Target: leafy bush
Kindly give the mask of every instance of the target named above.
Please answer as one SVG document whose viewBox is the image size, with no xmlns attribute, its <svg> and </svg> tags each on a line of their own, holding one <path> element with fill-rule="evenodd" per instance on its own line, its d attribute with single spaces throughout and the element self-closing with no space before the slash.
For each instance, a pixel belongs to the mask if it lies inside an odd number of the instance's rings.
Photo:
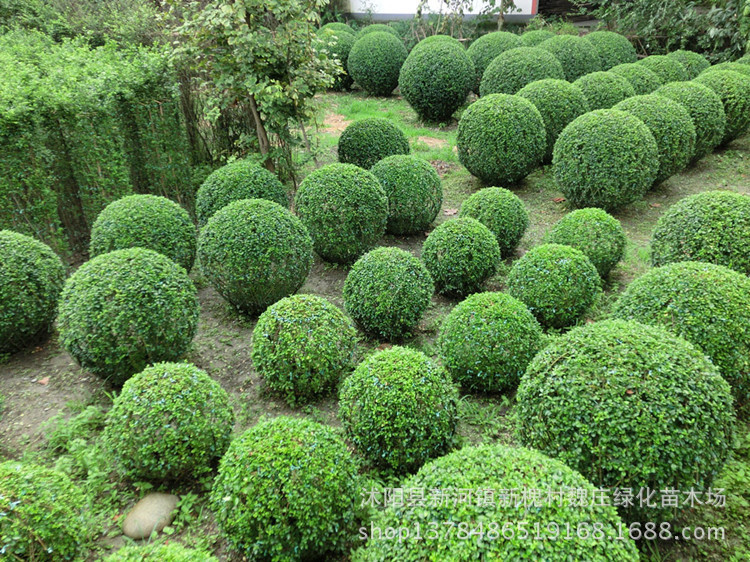
<svg viewBox="0 0 750 562">
<path fill-rule="evenodd" d="M 602 70 L 606 71 L 615 66 L 622 64 L 636 63 L 638 59 L 635 48 L 627 37 L 618 33 L 607 31 L 595 31 L 584 36 L 594 47 L 599 55 L 601 62 Z"/>
<path fill-rule="evenodd" d="M 537 47 L 520 47 L 505 51 L 496 57 L 487 67 L 481 80 L 479 94 L 483 96 L 494 93 L 514 94 L 526 85 L 538 80 L 549 79 L 565 79 L 565 74 L 562 66 L 555 56 L 549 52 Z"/>
<path fill-rule="evenodd" d="M 529 225 L 529 215 L 520 198 L 507 189 L 494 187 L 482 189 L 473 194 L 462 203 L 459 213 L 459 217 L 469 217 L 477 220 L 489 229 L 495 236 L 503 258 L 511 256 L 515 250 Z"/>
<path fill-rule="evenodd" d="M 549 51 L 559 60 L 565 73 L 565 77 L 569 82 L 573 82 L 582 76 L 602 69 L 601 59 L 595 47 L 588 41 L 581 37 L 569 35 L 557 35 L 537 45 L 540 48 Z"/>
<path fill-rule="evenodd" d="M 493 60 L 504 51 L 522 46 L 520 37 L 512 33 L 499 31 L 495 31 L 481 36 L 470 44 L 467 50 L 467 54 L 471 59 L 475 68 L 476 76 L 473 88 L 476 93 L 478 91 L 480 83 L 486 69 Z"/>
<path fill-rule="evenodd" d="M 652 55 L 640 60 L 637 64 L 642 65 L 657 74 L 664 84 L 677 81 L 685 81 L 689 79 L 688 71 L 683 64 L 674 58 L 671 58 L 665 55 Z"/>
<path fill-rule="evenodd" d="M 35 342 L 49 332 L 56 315 L 58 298 L 64 284 L 66 274 L 65 267 L 59 257 L 45 244 L 28 236 L 7 230 L 0 230 L 0 312 L 0 353 L 13 352 Z"/>
<path fill-rule="evenodd" d="M 725 191 L 708 191 L 686 197 L 672 206 L 661 216 L 654 229 L 651 242 L 651 259 L 654 267 L 680 261 L 702 261 L 726 266 L 746 275 L 750 275 L 750 198 L 737 193 Z"/>
<path fill-rule="evenodd" d="M 408 54 L 404 45 L 398 37 L 393 34 L 378 31 L 373 33 L 368 33 L 358 37 L 350 51 L 347 66 L 348 73 L 356 83 L 370 95 L 379 96 L 389 96 L 398 84 L 399 72 Z"/>
<path fill-rule="evenodd" d="M 583 76 L 574 82 L 584 95 L 588 103 L 590 110 L 601 109 L 609 109 L 619 102 L 635 95 L 635 91 L 633 87 L 627 79 L 615 73 L 597 71 Z"/>
<path fill-rule="evenodd" d="M 374 246 L 385 232 L 388 215 L 388 199 L 377 178 L 371 173 L 351 164 L 332 164 L 314 171 L 303 180 L 296 194 L 295 205 L 300 218 L 309 231 L 313 241 L 315 251 L 325 260 L 337 263 L 350 263 Z"/>
<path fill-rule="evenodd" d="M 627 240 L 624 230 L 619 221 L 601 209 L 595 208 L 587 208 L 576 210 L 567 214 L 550 229 L 543 240 L 547 243 L 566 245 L 577 249 L 584 253 L 596 268 L 601 278 L 606 278 L 611 270 L 623 258 Z"/>
<path fill-rule="evenodd" d="M 341 163 L 350 163 L 365 169 L 369 169 L 385 157 L 393 155 L 410 153 L 410 146 L 403 132 L 390 121 L 383 118 L 366 118 L 350 124 L 342 133 L 338 142 L 338 158 Z"/>
<path fill-rule="evenodd" d="M 679 62 L 684 66 L 688 76 L 688 80 L 691 80 L 696 77 L 711 66 L 710 62 L 701 54 L 687 50 L 681 49 L 667 54 L 667 56 Z"/>
<path fill-rule="evenodd" d="M 117 462 L 121 471 L 133 481 L 181 481 L 209 474 L 228 447 L 234 422 L 234 416 L 226 391 L 205 372 L 190 364 L 172 363 L 156 363 L 126 381 L 107 415 L 105 431 L 105 440 L 113 459 Z"/>
<path fill-rule="evenodd" d="M 494 275 L 501 259 L 500 249 L 494 234 L 484 225 L 475 219 L 467 217 L 461 217 L 442 223 L 429 234 L 423 245 L 422 257 L 439 293 L 452 294 L 463 296 L 479 291 L 483 283 Z"/>
<path fill-rule="evenodd" d="M 245 199 L 231 203 L 213 215 L 199 235 L 198 252 L 202 272 L 218 293 L 241 312 L 253 315 L 259 314 L 275 302 L 296 292 L 304 284 L 313 264 L 313 241 L 302 221 L 286 209 L 275 203 L 261 199 Z"/>
<path fill-rule="evenodd" d="M 347 71 L 348 60 L 349 54 L 355 42 L 355 38 L 353 33 L 339 31 L 329 28 L 326 31 L 322 29 L 318 31 L 321 46 L 327 50 L 330 55 L 341 62 L 341 73 L 335 79 L 332 89 L 339 91 L 346 91 L 350 89 L 353 84 L 353 80 Z M 347 27 L 345 24 L 341 24 Z"/>
<path fill-rule="evenodd" d="M 564 328 L 574 324 L 585 314 L 598 298 L 600 291 L 600 278 L 597 270 L 585 254 L 576 248 L 559 244 L 543 244 L 532 249 L 514 264 L 509 273 L 507 280 L 508 293 L 525 304 L 540 323 L 547 328 Z"/>
<path fill-rule="evenodd" d="M 654 72 L 644 66 L 633 63 L 617 65 L 608 71 L 622 76 L 630 82 L 634 89 L 636 95 L 641 95 L 650 94 L 665 82 Z"/>
<path fill-rule="evenodd" d="M 104 562 L 147 562 L 151 560 L 158 560 L 161 562 L 218 562 L 217 558 L 200 550 L 185 547 L 178 543 L 172 542 L 164 543 L 153 543 L 142 546 L 138 545 L 126 546 L 121 548 L 114 553 L 104 558 Z"/>
<path fill-rule="evenodd" d="M 144 248 L 131 248 L 116 251 L 98 256 L 85 263 L 67 280 L 60 297 L 58 321 L 58 328 L 61 344 L 84 368 L 118 386 L 150 364 L 161 361 L 176 361 L 182 359 L 189 348 L 197 330 L 199 307 L 196 288 L 183 268 L 159 253 Z"/>
<path fill-rule="evenodd" d="M 572 207 L 599 207 L 609 211 L 620 208 L 641 198 L 652 185 L 659 169 L 659 154 L 656 142 L 648 127 L 637 118 L 623 111 L 609 109 L 589 112 L 575 119 L 560 134 L 553 150 L 553 169 L 556 182 Z"/>
<path fill-rule="evenodd" d="M 458 393 L 446 371 L 434 363 L 423 352 L 396 346 L 372 355 L 360 364 L 351 376 L 344 381 L 341 388 L 339 416 L 349 437 L 359 452 L 375 466 L 388 469 L 398 474 L 417 471 L 428 459 L 443 455 L 452 448 L 458 419 Z"/>
<path fill-rule="evenodd" d="M 419 157 L 408 155 L 394 155 L 385 158 L 373 166 L 370 171 L 378 179 L 388 198 L 389 213 L 386 231 L 398 235 L 412 234 L 428 229 L 436 217 L 442 205 L 443 191 L 440 178 L 432 165 Z"/>
<path fill-rule="evenodd" d="M 398 38 L 399 36 L 397 31 L 392 27 L 388 25 L 384 24 L 370 24 L 360 29 L 357 33 L 357 38 L 362 37 L 371 33 L 382 32 L 388 33 Z"/>
<path fill-rule="evenodd" d="M 714 71 L 705 72 L 694 80 L 711 88 L 720 98 L 723 104 L 727 122 L 722 143 L 726 144 L 739 137 L 750 127 L 750 78 L 733 71 L 714 70 Z"/>
<path fill-rule="evenodd" d="M 520 35 L 521 42 L 523 46 L 531 47 L 535 47 L 544 41 L 555 36 L 555 34 L 549 31 L 542 29 L 535 29 L 537 30 L 526 31 Z"/>
<path fill-rule="evenodd" d="M 281 394 L 290 406 L 306 403 L 330 391 L 336 386 L 341 378 L 353 369 L 357 337 L 353 324 L 340 309 L 321 297 L 303 294 L 287 297 L 270 306 L 259 318 L 253 333 L 252 359 L 256 369 L 271 389 Z"/>
<path fill-rule="evenodd" d="M 324 559 L 326 553 L 341 550 L 352 537 L 355 508 L 359 501 L 359 482 L 356 465 L 345 444 L 330 427 L 304 419 L 282 416 L 261 421 L 233 441 L 222 460 L 209 498 L 219 527 L 233 549 L 252 559 L 292 560 L 317 558 Z"/>
<path fill-rule="evenodd" d="M 660 328 L 619 320 L 610 320 L 579 327 L 556 339 L 533 359 L 522 379 L 517 393 L 519 434 L 522 443 L 560 460 L 590 479 L 595 486 L 662 490 L 666 483 L 678 490 L 705 490 L 720 470 L 730 450 L 734 418 L 730 388 L 710 361 L 692 345 Z M 650 522 L 655 516 L 671 520 L 669 507 L 639 508 L 637 504 L 622 511 L 629 521 L 643 517 Z"/>
<path fill-rule="evenodd" d="M 546 134 L 541 114 L 531 102 L 518 96 L 502 94 L 491 94 L 481 98 L 469 106 L 463 113 L 458 125 L 457 144 L 459 159 L 469 172 L 487 184 L 504 186 L 516 183 L 522 179 L 541 163 L 546 146 Z"/>
</svg>

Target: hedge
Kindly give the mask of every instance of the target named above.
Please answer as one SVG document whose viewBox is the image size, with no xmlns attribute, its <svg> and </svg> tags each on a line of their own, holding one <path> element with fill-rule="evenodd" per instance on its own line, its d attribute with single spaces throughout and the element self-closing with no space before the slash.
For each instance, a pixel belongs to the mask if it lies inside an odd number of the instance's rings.
<svg viewBox="0 0 750 562">
<path fill-rule="evenodd" d="M 601 60 L 602 70 L 605 71 L 615 66 L 622 64 L 636 63 L 638 59 L 635 48 L 627 38 L 621 34 L 609 31 L 595 31 L 585 35 L 584 38 L 592 44 L 598 53 Z"/>
<path fill-rule="evenodd" d="M 565 72 L 565 77 L 569 82 L 573 82 L 582 76 L 602 69 L 601 59 L 595 47 L 588 41 L 581 37 L 569 35 L 557 35 L 537 45 L 538 47 L 548 51 L 557 57 Z"/>
<path fill-rule="evenodd" d="M 649 94 L 664 84 L 664 81 L 653 71 L 643 66 L 636 63 L 629 63 L 616 66 L 610 69 L 609 72 L 623 76 L 630 82 L 634 89 L 636 95 L 642 95 Z"/>
<path fill-rule="evenodd" d="M 665 84 L 672 82 L 689 80 L 689 75 L 687 69 L 683 64 L 674 58 L 671 58 L 665 55 L 650 55 L 645 58 L 640 60 L 637 64 L 641 65 L 656 73 Z"/>
<path fill-rule="evenodd" d="M 727 121 L 722 144 L 728 143 L 744 134 L 750 126 L 750 77 L 731 71 L 716 70 L 703 73 L 694 80 L 709 87 L 720 97 L 723 104 Z"/>
<path fill-rule="evenodd" d="M 505 51 L 499 55 L 487 66 L 480 83 L 479 94 L 483 96 L 494 93 L 514 94 L 526 85 L 538 80 L 549 79 L 565 79 L 565 74 L 562 66 L 555 56 L 541 48 L 533 47 L 520 47 Z"/>
<path fill-rule="evenodd" d="M 508 32 L 496 31 L 481 36 L 470 44 L 467 50 L 467 54 L 471 59 L 475 67 L 476 77 L 473 89 L 477 92 L 484 73 L 486 69 L 493 60 L 504 51 L 522 46 L 519 36 Z"/>
<path fill-rule="evenodd" d="M 629 97 L 635 96 L 635 91 L 633 87 L 627 79 L 615 73 L 605 72 L 594 72 L 581 77 L 573 83 L 578 87 L 584 95 L 588 103 L 590 110 L 603 109 L 608 109 Z"/>
<path fill-rule="evenodd" d="M 667 56 L 681 63 L 686 69 L 689 81 L 696 77 L 711 66 L 710 62 L 701 54 L 687 50 L 681 49 L 667 54 Z"/>
</svg>

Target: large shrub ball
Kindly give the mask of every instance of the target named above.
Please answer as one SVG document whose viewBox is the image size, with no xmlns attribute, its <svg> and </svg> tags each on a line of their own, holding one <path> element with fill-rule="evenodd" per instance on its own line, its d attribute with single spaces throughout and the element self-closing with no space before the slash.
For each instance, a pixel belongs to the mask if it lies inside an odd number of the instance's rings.
<svg viewBox="0 0 750 562">
<path fill-rule="evenodd" d="M 628 63 L 615 66 L 608 71 L 620 75 L 627 79 L 633 87 L 636 95 L 642 95 L 649 94 L 665 83 L 654 71 L 636 63 Z"/>
<path fill-rule="evenodd" d="M 660 325 L 697 346 L 711 359 L 732 388 L 737 406 L 745 405 L 750 399 L 750 301 L 750 278 L 723 266 L 700 262 L 679 262 L 652 269 L 631 283 L 615 304 L 613 310 L 614 317 L 654 325 Z"/>
<path fill-rule="evenodd" d="M 664 84 L 677 81 L 685 81 L 689 79 L 688 73 L 684 65 L 674 58 L 669 57 L 665 55 L 651 55 L 635 63 L 643 66 L 657 74 Z"/>
<path fill-rule="evenodd" d="M 607 109 L 612 107 L 616 104 L 625 99 L 635 95 L 635 91 L 633 87 L 627 79 L 615 73 L 598 71 L 583 76 L 574 82 L 574 85 L 578 87 L 584 95 L 588 103 L 590 110 L 603 109 Z"/>
<path fill-rule="evenodd" d="M 583 37 L 592 44 L 598 53 L 601 60 L 602 70 L 606 71 L 615 66 L 621 64 L 636 63 L 638 59 L 635 48 L 628 38 L 620 34 L 609 31 L 597 31 L 587 34 Z"/>
<path fill-rule="evenodd" d="M 681 63 L 687 72 L 689 81 L 696 77 L 711 66 L 710 62 L 701 54 L 687 50 L 681 49 L 667 54 L 667 56 Z"/>
<path fill-rule="evenodd" d="M 238 160 L 215 170 L 209 175 L 198 190 L 196 197 L 196 213 L 199 225 L 204 226 L 215 213 L 232 202 L 244 199 L 266 199 L 288 208 L 288 201 L 285 188 L 278 178 L 271 172 L 257 164 L 248 160 Z"/>
<path fill-rule="evenodd" d="M 495 444 L 466 447 L 426 464 L 417 474 L 400 484 L 405 490 L 477 490 L 469 501 L 453 500 L 416 502 L 399 506 L 392 504 L 378 513 L 372 524 L 375 531 L 364 547 L 354 552 L 352 562 L 380 562 L 386 560 L 446 560 L 457 561 L 480 560 L 540 560 L 555 561 L 582 560 L 604 562 L 638 562 L 639 556 L 635 543 L 624 532 L 625 540 L 593 540 L 589 534 L 596 527 L 604 537 L 615 537 L 626 528 L 611 505 L 588 501 L 581 507 L 573 506 L 567 501 L 547 501 L 546 496 L 533 507 L 518 506 L 512 495 L 532 490 L 575 490 L 590 499 L 600 492 L 579 473 L 560 462 L 531 449 Z M 411 529 L 410 539 L 394 540 L 377 536 L 377 529 Z M 494 501 L 485 501 L 482 490 L 495 490 Z M 455 524 L 455 531 L 447 532 L 445 522 Z M 420 529 L 421 539 L 416 538 L 416 529 Z M 541 531 L 535 538 L 534 528 Z M 565 536 L 565 529 L 572 532 Z"/>
<path fill-rule="evenodd" d="M 460 296 L 464 296 L 480 290 L 484 282 L 494 275 L 501 260 L 501 252 L 495 235 L 484 225 L 475 219 L 467 217 L 461 217 L 442 223 L 429 234 L 423 245 L 422 257 L 439 293 Z"/>
<path fill-rule="evenodd" d="M 137 247 L 147 248 L 161 253 L 183 267 L 189 272 L 192 268 L 196 251 L 196 234 L 195 227 L 187 211 L 174 202 L 164 197 L 146 194 L 138 194 L 124 197 L 109 204 L 100 213 L 91 228 L 90 253 L 92 257 L 116 250 Z"/>
<path fill-rule="evenodd" d="M 476 219 L 487 227 L 495 236 L 503 259 L 513 254 L 530 223 L 529 215 L 523 203 L 518 196 L 506 189 L 495 187 L 488 187 L 473 194 L 462 203 L 459 213 L 459 217 L 467 217 Z"/>
<path fill-rule="evenodd" d="M 84 511 L 86 505 L 83 491 L 63 473 L 36 465 L 12 461 L 7 461 L 0 464 L 0 552 L 8 560 L 51 561 L 81 560 L 81 546 L 86 543 L 88 531 Z"/>
<path fill-rule="evenodd" d="M 385 233 L 388 216 L 388 199 L 377 178 L 370 172 L 351 164 L 330 164 L 312 172 L 301 183 L 296 195 L 295 203 L 298 215 L 311 235 L 315 250 L 324 260 L 336 263 L 350 263 L 372 248 Z"/>
<path fill-rule="evenodd" d="M 354 536 L 355 510 L 360 502 L 360 487 L 356 463 L 341 438 L 330 427 L 305 419 L 282 416 L 261 421 L 232 442 L 222 460 L 209 498 L 219 528 L 228 541 L 231 548 L 252 559 L 295 560 L 326 559 L 326 554 L 342 550 Z"/>
<path fill-rule="evenodd" d="M 240 312 L 252 315 L 259 314 L 273 303 L 296 292 L 304 284 L 313 264 L 313 240 L 301 220 L 286 209 L 275 203 L 259 199 L 245 199 L 230 204 L 216 213 L 202 230 L 199 239 L 198 252 L 202 272 L 217 292 Z"/>
<path fill-rule="evenodd" d="M 549 52 L 536 47 L 520 47 L 505 51 L 495 58 L 488 66 L 484 73 L 480 83 L 479 94 L 483 96 L 495 93 L 514 94 L 526 85 L 538 80 L 549 79 L 565 79 L 565 74 L 562 66 L 555 56 Z"/>
<path fill-rule="evenodd" d="M 654 183 L 659 183 L 687 167 L 694 156 L 695 152 L 696 133 L 691 116 L 683 105 L 666 97 L 651 94 L 642 96 L 635 96 L 618 103 L 614 108 L 628 113 L 639 119 L 648 127 L 656 142 L 659 154 L 659 168 Z"/>
<path fill-rule="evenodd" d="M 125 546 L 103 559 L 103 562 L 148 562 L 157 560 L 161 562 L 218 562 L 217 558 L 201 550 L 186 547 L 176 542 L 164 542 L 162 543 L 152 543 L 141 546 L 137 545 Z"/>
<path fill-rule="evenodd" d="M 546 147 L 546 134 L 543 118 L 532 102 L 522 97 L 504 94 L 492 94 L 481 98 L 469 106 L 463 114 L 458 124 L 457 147 L 460 161 L 470 173 L 488 184 L 505 186 L 515 184 L 535 169 L 542 161 Z"/>
<path fill-rule="evenodd" d="M 441 359 L 454 381 L 460 384 L 465 392 L 501 392 L 513 390 L 518 386 L 521 377 L 530 361 L 542 346 L 543 334 L 541 326 L 523 303 L 508 294 L 497 292 L 485 292 L 472 295 L 457 305 L 446 317 L 440 330 L 438 341 Z"/>
<path fill-rule="evenodd" d="M 555 34 L 549 31 L 541 29 L 524 32 L 520 36 L 521 42 L 523 46 L 531 47 L 535 47 L 544 41 L 555 36 Z"/>
<path fill-rule="evenodd" d="M 390 121 L 383 118 L 366 118 L 350 124 L 342 133 L 338 142 L 338 156 L 339 162 L 353 164 L 364 169 L 369 169 L 381 160 L 389 156 L 410 153 L 410 146 L 403 132 Z"/>
<path fill-rule="evenodd" d="M 434 290 L 434 284 L 428 270 L 420 259 L 401 249 L 393 247 L 381 247 L 373 250 L 361 257 L 353 266 L 346 279 L 343 290 L 344 304 L 348 313 L 364 331 L 376 337 L 388 340 L 398 340 L 411 331 L 419 322 L 430 303 Z"/>
<path fill-rule="evenodd" d="M 163 255 L 143 248 L 131 248 L 100 255 L 83 264 L 67 281 L 60 297 L 58 327 L 61 344 L 84 368 L 118 386 L 150 364 L 161 361 L 179 361 L 186 354 L 197 331 L 199 308 L 196 289 L 185 270 Z"/>
<path fill-rule="evenodd" d="M 360 453 L 374 466 L 391 470 L 397 474 L 417 471 L 428 459 L 443 455 L 452 448 L 458 420 L 458 392 L 446 371 L 421 352 L 407 348 L 397 346 L 375 353 L 360 364 L 341 386 L 339 415 L 347 435 Z"/>
<path fill-rule="evenodd" d="M 388 219 L 386 228 L 388 232 L 397 235 L 405 235 L 425 231 L 435 219 L 441 207 L 443 199 L 443 192 L 441 180 L 434 168 L 426 161 L 413 155 L 394 155 L 385 158 L 373 166 L 370 171 L 378 179 L 388 198 Z"/>
<path fill-rule="evenodd" d="M 750 77 L 733 71 L 716 70 L 703 73 L 694 80 L 711 88 L 719 97 L 723 104 L 727 122 L 721 144 L 726 144 L 743 135 L 750 125 Z"/>
<path fill-rule="evenodd" d="M 180 363 L 156 363 L 126 381 L 107 415 L 104 435 L 109 451 L 122 472 L 133 481 L 179 481 L 199 478 L 211 472 L 227 449 L 234 422 L 234 416 L 227 392 L 205 372 L 190 364 Z"/>
<path fill-rule="evenodd" d="M 651 242 L 651 259 L 654 267 L 680 261 L 702 261 L 726 266 L 746 275 L 750 275 L 750 197 L 729 191 L 708 191 L 684 198 L 672 206 L 661 216 L 654 229 Z"/>
<path fill-rule="evenodd" d="M 397 86 L 400 69 L 407 57 L 408 53 L 403 43 L 396 35 L 381 31 L 359 35 L 350 51 L 347 64 L 348 73 L 357 84 L 370 95 L 379 96 L 389 96 Z"/>
<path fill-rule="evenodd" d="M 557 35 L 537 45 L 540 48 L 549 51 L 559 60 L 565 73 L 565 77 L 569 82 L 573 82 L 582 76 L 589 73 L 602 70 L 601 59 L 595 47 L 588 41 L 582 37 L 569 35 Z"/>
<path fill-rule="evenodd" d="M 348 59 L 350 51 L 354 44 L 355 40 L 353 33 L 342 32 L 329 28 L 319 30 L 317 34 L 319 38 L 319 47 L 326 50 L 331 57 L 340 61 L 341 65 L 341 73 L 335 77 L 332 89 L 338 91 L 346 91 L 350 89 L 353 84 L 353 80 L 347 71 Z"/>
<path fill-rule="evenodd" d="M 634 321 L 610 320 L 579 327 L 556 339 L 533 359 L 521 381 L 516 398 L 521 443 L 562 461 L 591 480 L 594 485 L 607 488 L 614 487 L 664 489 L 665 483 L 677 490 L 705 490 L 720 470 L 730 450 L 734 417 L 729 386 L 706 356 L 691 344 L 663 329 L 644 325 Z M 671 519 L 669 508 L 639 508 L 637 502 L 631 509 L 622 508 L 629 520 L 644 518 L 649 521 Z"/>
<path fill-rule="evenodd" d="M 693 161 L 696 161 L 710 153 L 721 144 L 727 123 L 723 105 L 718 95 L 710 88 L 696 81 L 674 82 L 663 86 L 654 92 L 657 95 L 666 97 L 681 104 L 689 113 L 696 131 L 696 140 Z"/>
<path fill-rule="evenodd" d="M 0 353 L 10 353 L 36 342 L 49 332 L 56 315 L 58 298 L 65 282 L 65 267 L 59 257 L 45 244 L 31 237 L 8 230 L 0 230 L 0 312 Z"/>
<path fill-rule="evenodd" d="M 378 23 L 368 25 L 360 29 L 357 33 L 357 38 L 359 38 L 372 33 L 381 32 L 388 33 L 398 38 L 399 37 L 398 33 L 392 26 L 385 24 L 376 24 Z"/>
<path fill-rule="evenodd" d="M 470 44 L 467 50 L 467 54 L 471 59 L 475 68 L 476 75 L 473 89 L 477 93 L 483 75 L 486 69 L 493 60 L 504 51 L 522 46 L 521 40 L 518 35 L 508 32 L 496 31 L 481 36 Z"/>
<path fill-rule="evenodd" d="M 654 183 L 659 167 L 659 154 L 656 142 L 648 127 L 637 118 L 623 111 L 609 109 L 589 112 L 575 119 L 559 135 L 553 150 L 553 169 L 556 182 L 572 207 L 600 207 L 610 212 L 640 199 Z"/>
<path fill-rule="evenodd" d="M 564 80 L 547 79 L 534 82 L 525 86 L 517 92 L 518 96 L 525 98 L 532 102 L 539 111 L 544 122 L 547 139 L 544 162 L 551 161 L 555 142 L 564 128 L 577 117 L 590 111 L 588 101 L 579 87 Z"/>
</svg>

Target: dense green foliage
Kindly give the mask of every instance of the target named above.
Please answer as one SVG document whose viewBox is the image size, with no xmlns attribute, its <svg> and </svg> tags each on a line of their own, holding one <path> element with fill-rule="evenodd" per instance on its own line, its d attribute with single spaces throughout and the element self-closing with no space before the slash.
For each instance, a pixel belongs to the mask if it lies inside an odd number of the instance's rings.
<svg viewBox="0 0 750 562">
<path fill-rule="evenodd" d="M 615 66 L 622 64 L 634 63 L 638 60 L 635 48 L 627 38 L 621 34 L 609 31 L 595 31 L 584 36 L 594 47 L 599 55 L 601 62 L 602 70 L 606 71 Z"/>
<path fill-rule="evenodd" d="M 737 72 L 746 76 L 750 76 L 750 68 L 747 64 L 743 64 L 734 62 L 724 62 L 711 66 L 703 72 L 713 72 L 719 70 L 728 70 L 732 71 Z"/>
<path fill-rule="evenodd" d="M 585 74 L 601 70 L 602 66 L 601 60 L 597 50 L 592 44 L 584 38 L 570 35 L 557 35 L 537 45 L 539 48 L 547 50 L 555 56 L 561 64 L 565 73 L 565 77 L 569 82 L 573 82 Z"/>
<path fill-rule="evenodd" d="M 371 24 L 364 27 L 359 30 L 356 35 L 358 39 L 359 38 L 371 33 L 379 32 L 383 32 L 391 34 L 396 37 L 399 37 L 398 32 L 392 27 L 388 25 L 384 24 L 375 24 Z"/>
<path fill-rule="evenodd" d="M 603 109 L 607 109 L 612 107 L 624 99 L 635 96 L 635 90 L 628 80 L 624 77 L 615 73 L 597 71 L 583 76 L 574 82 L 574 85 L 578 87 L 584 95 L 588 103 L 590 110 Z"/>
<path fill-rule="evenodd" d="M 338 142 L 338 158 L 341 163 L 350 163 L 365 169 L 369 169 L 385 157 L 393 155 L 410 153 L 410 146 L 403 132 L 390 121 L 385 118 L 365 118 L 350 124 L 342 133 Z"/>
<path fill-rule="evenodd" d="M 323 27 L 318 32 L 320 47 L 326 49 L 331 56 L 340 62 L 341 66 L 341 73 L 337 75 L 332 86 L 333 90 L 344 91 L 349 90 L 353 84 L 353 80 L 347 70 L 348 60 L 349 54 L 355 42 L 355 37 L 353 33 L 345 32 L 330 28 Z M 346 24 L 340 24 L 346 27 Z"/>
<path fill-rule="evenodd" d="M 528 213 L 519 197 L 507 189 L 494 187 L 482 189 L 473 194 L 462 203 L 459 213 L 460 217 L 474 218 L 487 227 L 495 236 L 503 258 L 511 257 L 529 225 L 530 220 Z"/>
<path fill-rule="evenodd" d="M 471 59 L 474 65 L 476 74 L 475 82 L 473 86 L 474 91 L 478 92 L 480 83 L 486 69 L 493 60 L 504 51 L 522 46 L 520 37 L 512 33 L 499 31 L 495 31 L 481 36 L 471 43 L 467 50 L 467 54 Z"/>
<path fill-rule="evenodd" d="M 636 63 L 628 63 L 612 67 L 609 71 L 620 75 L 624 77 L 630 82 L 634 89 L 636 95 L 642 95 L 649 94 L 665 83 L 654 71 Z"/>
<path fill-rule="evenodd" d="M 449 35 L 437 34 L 439 35 L 434 35 L 428 36 L 421 40 L 411 49 L 410 54 L 427 47 L 434 47 L 439 43 L 443 43 L 459 47 L 464 51 L 464 47 L 460 41 Z M 472 64 L 472 87 L 474 82 L 474 74 L 473 61 Z"/>
<path fill-rule="evenodd" d="M 669 53 L 668 52 L 667 56 L 676 60 L 682 64 L 687 72 L 689 81 L 696 77 L 711 66 L 710 62 L 701 54 L 691 51 L 683 49 L 680 49 Z"/>
<path fill-rule="evenodd" d="M 541 29 L 537 29 L 535 30 L 527 31 L 521 34 L 520 38 L 523 46 L 533 47 L 537 46 L 544 41 L 553 37 L 555 34 L 547 30 Z"/>
<path fill-rule="evenodd" d="M 705 72 L 694 80 L 712 89 L 720 98 L 723 104 L 727 122 L 722 143 L 726 144 L 742 135 L 750 126 L 750 77 L 733 71 L 716 70 Z"/>
<path fill-rule="evenodd" d="M 127 546 L 121 548 L 112 554 L 103 559 L 106 562 L 148 562 L 152 560 L 158 560 L 161 562 L 218 562 L 217 558 L 203 551 L 185 547 L 178 543 L 174 542 L 164 542 L 162 543 L 153 543 L 143 546 L 139 545 Z"/>
<path fill-rule="evenodd" d="M 686 68 L 679 60 L 663 55 L 652 55 L 640 60 L 637 63 L 656 73 L 665 84 L 671 82 L 688 80 L 689 76 Z"/>
<path fill-rule="evenodd" d="M 345 23 L 341 22 L 330 22 L 321 26 L 318 31 L 319 35 L 322 30 L 329 30 L 340 33 L 347 33 L 354 36 L 356 33 L 353 28 Z"/>
<path fill-rule="evenodd" d="M 378 96 L 389 96 L 398 84 L 399 72 L 408 54 L 406 48 L 399 38 L 393 34 L 379 31 L 358 37 L 350 51 L 347 66 L 348 72 L 354 82 L 371 95 Z"/>
<path fill-rule="evenodd" d="M 505 51 L 499 55 L 487 66 L 480 83 L 479 94 L 483 96 L 494 93 L 514 94 L 526 85 L 538 80 L 549 79 L 565 79 L 565 73 L 562 66 L 556 57 L 549 52 L 537 47 L 520 47 Z"/>
</svg>

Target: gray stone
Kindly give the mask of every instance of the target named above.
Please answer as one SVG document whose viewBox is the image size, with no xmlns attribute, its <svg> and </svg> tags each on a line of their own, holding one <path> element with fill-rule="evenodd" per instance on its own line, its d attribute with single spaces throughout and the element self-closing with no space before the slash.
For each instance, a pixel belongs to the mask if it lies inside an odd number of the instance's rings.
<svg viewBox="0 0 750 562">
<path fill-rule="evenodd" d="M 154 531 L 159 532 L 173 521 L 173 513 L 177 505 L 178 497 L 174 495 L 161 493 L 150 493 L 141 499 L 128 514 L 123 523 L 123 533 L 133 539 L 144 539 L 150 537 Z"/>
</svg>

